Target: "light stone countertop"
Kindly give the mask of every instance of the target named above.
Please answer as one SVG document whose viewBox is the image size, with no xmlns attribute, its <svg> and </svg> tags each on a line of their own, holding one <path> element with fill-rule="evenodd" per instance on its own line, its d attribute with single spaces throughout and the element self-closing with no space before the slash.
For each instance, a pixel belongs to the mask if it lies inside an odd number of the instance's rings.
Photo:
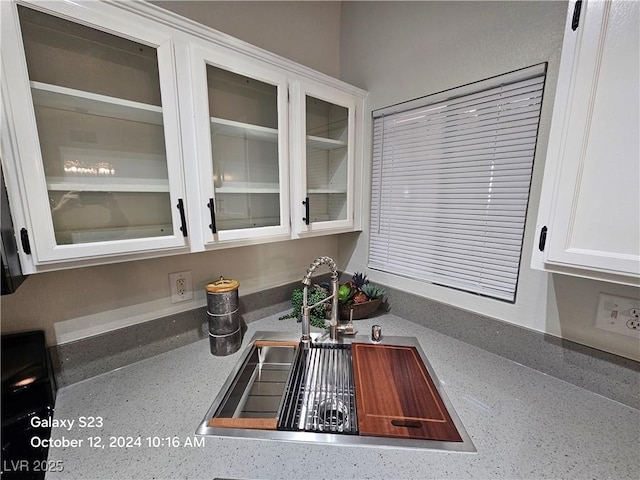
<svg viewBox="0 0 640 480">
<path fill-rule="evenodd" d="M 323 445 L 247 439 L 196 437 L 194 432 L 255 331 L 300 331 L 300 325 L 293 320 L 278 321 L 278 314 L 249 324 L 239 353 L 224 357 L 211 356 L 206 339 L 60 389 L 58 393 L 54 419 L 75 421 L 72 428 L 59 427 L 53 428 L 52 439 L 83 440 L 80 447 L 50 447 L 48 459 L 55 468 L 64 467 L 62 473 L 48 472 L 47 479 L 210 479 L 217 477 L 237 479 L 376 478 L 384 479 L 471 478 L 597 478 L 636 479 L 640 477 L 640 411 L 389 314 L 354 322 L 360 334 L 367 334 L 373 324 L 381 324 L 384 335 L 416 337 L 477 449 L 476 454 L 390 448 Z M 181 447 L 149 447 L 147 437 L 177 437 Z M 111 437 L 142 437 L 142 446 L 109 447 Z M 79 427 L 80 417 L 102 417 L 103 427 Z M 104 448 L 90 448 L 89 437 L 99 437 Z M 189 445 L 203 438 L 204 446 Z"/>
</svg>

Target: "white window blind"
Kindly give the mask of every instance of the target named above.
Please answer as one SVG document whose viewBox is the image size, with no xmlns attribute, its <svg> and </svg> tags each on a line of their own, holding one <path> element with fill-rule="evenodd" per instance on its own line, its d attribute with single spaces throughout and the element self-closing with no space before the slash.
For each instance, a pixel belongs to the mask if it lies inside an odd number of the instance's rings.
<svg viewBox="0 0 640 480">
<path fill-rule="evenodd" d="M 428 97 L 374 112 L 371 220 L 369 267 L 391 273 L 514 302 L 545 75 L 545 64 Z"/>
</svg>

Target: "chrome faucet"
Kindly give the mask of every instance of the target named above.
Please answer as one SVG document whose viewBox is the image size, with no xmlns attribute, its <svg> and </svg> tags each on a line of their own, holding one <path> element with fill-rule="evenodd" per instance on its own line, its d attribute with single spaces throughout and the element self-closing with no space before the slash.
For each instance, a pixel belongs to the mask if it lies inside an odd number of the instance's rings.
<svg viewBox="0 0 640 480">
<path fill-rule="evenodd" d="M 330 320 L 330 337 L 332 341 L 336 341 L 338 337 L 338 273 L 336 263 L 329 257 L 323 256 L 318 258 L 311 264 L 302 280 L 304 286 L 303 293 L 302 322 L 302 332 L 301 343 L 304 348 L 308 348 L 311 342 L 310 329 L 310 313 L 316 306 L 326 302 L 332 300 Z M 319 266 L 324 264 L 327 265 L 331 271 L 331 295 L 309 307 L 308 303 L 308 288 L 311 284 L 311 277 Z"/>
</svg>

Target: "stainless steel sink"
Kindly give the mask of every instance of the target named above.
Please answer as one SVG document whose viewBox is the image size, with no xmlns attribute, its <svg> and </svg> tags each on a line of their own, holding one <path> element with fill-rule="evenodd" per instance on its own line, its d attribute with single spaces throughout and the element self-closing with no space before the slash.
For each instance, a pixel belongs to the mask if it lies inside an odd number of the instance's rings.
<svg viewBox="0 0 640 480">
<path fill-rule="evenodd" d="M 415 347 L 430 375 L 462 439 L 458 442 L 379 437 L 359 435 L 351 351 L 351 342 L 371 343 L 367 336 L 344 337 L 338 344 L 315 333 L 311 349 L 299 348 L 298 339 L 294 332 L 257 332 L 198 427 L 196 434 L 202 435 L 359 446 L 446 450 L 471 453 L 476 451 L 471 440 L 436 377 L 415 337 L 384 337 L 383 344 Z"/>
<path fill-rule="evenodd" d="M 282 407 L 283 398 L 297 350 L 297 342 L 276 342 L 264 339 L 254 339 L 239 365 L 231 376 L 214 403 L 215 408 L 207 421 L 207 427 L 267 429 L 276 429 L 279 411 Z"/>
</svg>

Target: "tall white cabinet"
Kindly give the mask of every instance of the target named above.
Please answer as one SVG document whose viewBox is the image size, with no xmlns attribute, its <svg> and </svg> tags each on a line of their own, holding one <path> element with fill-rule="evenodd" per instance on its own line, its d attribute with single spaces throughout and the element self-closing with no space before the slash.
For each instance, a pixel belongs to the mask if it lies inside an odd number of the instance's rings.
<svg viewBox="0 0 640 480">
<path fill-rule="evenodd" d="M 366 92 L 143 2 L 10 1 L 2 2 L 2 160 L 14 221 L 19 232 L 21 262 L 25 273 L 229 247 L 350 231 L 359 228 L 362 163 L 362 121 Z"/>
<path fill-rule="evenodd" d="M 533 254 L 532 268 L 631 285 L 640 285 L 640 76 L 640 6 L 639 2 L 609 1 L 572 2 L 569 5 L 561 63 L 547 156 L 537 230 L 539 237 Z"/>
</svg>

